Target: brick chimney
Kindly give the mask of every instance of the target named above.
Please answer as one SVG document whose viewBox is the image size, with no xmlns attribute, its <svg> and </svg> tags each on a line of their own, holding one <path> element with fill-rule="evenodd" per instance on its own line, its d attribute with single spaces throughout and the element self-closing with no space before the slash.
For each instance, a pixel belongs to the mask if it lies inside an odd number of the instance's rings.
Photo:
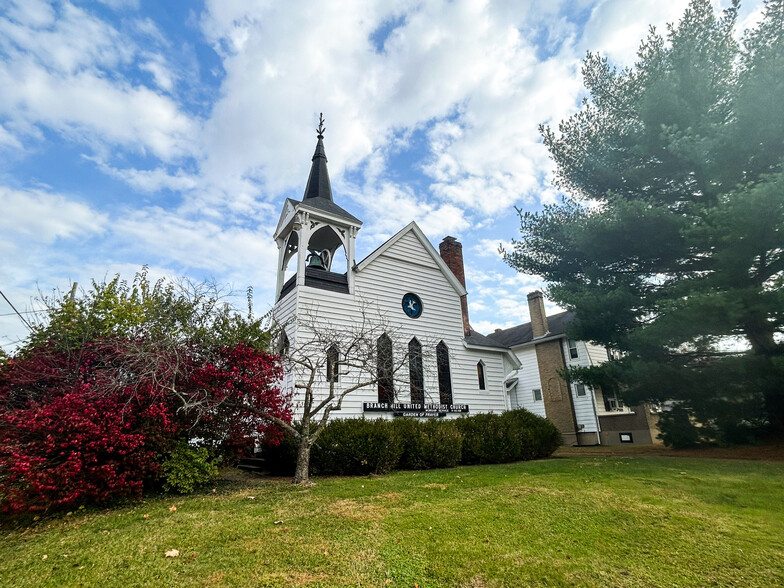
<svg viewBox="0 0 784 588">
<path fill-rule="evenodd" d="M 439 246 L 440 255 L 446 264 L 461 284 L 465 287 L 465 280 L 462 250 L 462 244 L 452 236 L 448 236 L 443 239 Z M 470 335 L 470 331 L 467 300 L 467 295 L 461 295 L 461 305 L 464 335 L 466 336 Z"/>
<path fill-rule="evenodd" d="M 527 296 L 533 334 L 534 338 L 540 337 L 549 332 L 549 328 L 545 311 L 543 293 L 538 290 L 528 294 Z"/>
</svg>

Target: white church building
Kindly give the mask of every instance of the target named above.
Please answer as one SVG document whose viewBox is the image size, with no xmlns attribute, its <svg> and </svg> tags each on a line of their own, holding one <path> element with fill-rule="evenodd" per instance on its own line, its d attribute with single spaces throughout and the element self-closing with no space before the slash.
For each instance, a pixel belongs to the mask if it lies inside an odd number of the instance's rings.
<svg viewBox="0 0 784 588">
<path fill-rule="evenodd" d="M 279 252 L 273 318 L 282 329 L 281 349 L 296 349 L 320 332 L 355 332 L 363 324 L 374 323 L 375 382 L 347 394 L 337 415 L 341 418 L 413 416 L 423 418 L 454 418 L 467 413 L 499 412 L 522 407 L 551 420 L 562 432 L 565 444 L 651 443 L 655 437 L 649 412 L 642 407 L 626 408 L 615 399 L 577 384 L 568 384 L 559 372 L 566 365 L 607 360 L 605 349 L 580 342 L 570 342 L 563 333 L 570 313 L 546 317 L 540 292 L 529 295 L 532 322 L 485 336 L 470 328 L 461 244 L 452 237 L 444 238 L 437 251 L 414 221 L 410 223 L 362 260 L 355 260 L 355 242 L 363 223 L 333 201 L 321 125 L 303 200 L 286 199 L 274 236 Z M 316 400 L 326 397 L 331 384 L 341 390 L 361 382 L 364 370 L 343 365 L 341 343 L 316 350 L 324 355 L 313 384 Z M 297 379 L 304 376 L 292 370 L 284 377 L 284 388 L 291 392 L 295 407 L 301 407 Z"/>
</svg>

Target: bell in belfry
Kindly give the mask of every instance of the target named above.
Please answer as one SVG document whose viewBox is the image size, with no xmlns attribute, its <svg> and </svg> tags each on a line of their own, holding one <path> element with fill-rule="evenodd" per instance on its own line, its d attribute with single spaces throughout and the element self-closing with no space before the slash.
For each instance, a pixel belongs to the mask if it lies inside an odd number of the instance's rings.
<svg viewBox="0 0 784 588">
<path fill-rule="evenodd" d="M 316 252 L 312 252 L 308 254 L 307 261 L 307 268 L 323 269 L 322 270 L 326 269 L 324 262 L 320 253 Z"/>
</svg>

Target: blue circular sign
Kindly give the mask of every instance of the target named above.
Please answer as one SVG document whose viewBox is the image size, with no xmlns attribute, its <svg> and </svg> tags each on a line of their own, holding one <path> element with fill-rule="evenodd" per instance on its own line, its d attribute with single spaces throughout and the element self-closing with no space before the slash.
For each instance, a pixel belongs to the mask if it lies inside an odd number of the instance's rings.
<svg viewBox="0 0 784 588">
<path fill-rule="evenodd" d="M 407 316 L 414 319 L 419 317 L 422 313 L 423 307 L 421 300 L 416 294 L 410 293 L 406 293 L 402 299 L 402 306 L 404 311 Z"/>
</svg>

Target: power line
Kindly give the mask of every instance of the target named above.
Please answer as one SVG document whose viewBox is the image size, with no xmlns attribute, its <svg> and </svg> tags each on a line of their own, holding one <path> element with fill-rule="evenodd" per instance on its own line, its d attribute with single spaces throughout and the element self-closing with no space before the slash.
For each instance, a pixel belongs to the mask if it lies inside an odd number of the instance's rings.
<svg viewBox="0 0 784 588">
<path fill-rule="evenodd" d="M 21 314 L 1 290 L 0 289 L 0 294 L 5 301 L 9 304 L 16 314 L 30 331 L 34 330 L 33 329 L 32 325 L 28 322 L 26 318 Z"/>
</svg>

